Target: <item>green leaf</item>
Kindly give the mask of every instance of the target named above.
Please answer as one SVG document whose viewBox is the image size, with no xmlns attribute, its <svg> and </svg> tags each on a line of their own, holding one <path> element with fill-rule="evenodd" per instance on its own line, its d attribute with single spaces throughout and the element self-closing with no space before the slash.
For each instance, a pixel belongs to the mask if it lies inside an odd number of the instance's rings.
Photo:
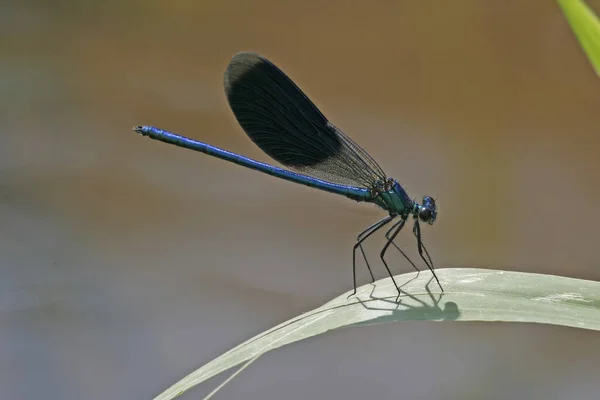
<svg viewBox="0 0 600 400">
<path fill-rule="evenodd" d="M 213 360 L 181 380 L 155 398 L 161 400 L 174 398 L 190 388 L 226 370 L 246 361 L 251 362 L 264 353 L 287 344 L 343 327 L 369 325 L 412 320 L 493 321 L 540 323 L 596 330 L 600 330 L 600 282 L 596 282 L 549 275 L 482 269 L 441 269 L 436 271 L 445 290 L 442 294 L 429 272 L 403 274 L 395 277 L 403 292 L 400 297 L 389 278 L 359 288 L 356 296 L 349 296 L 349 291 L 318 308 L 283 323 L 245 342 Z"/>
<path fill-rule="evenodd" d="M 567 20 L 594 69 L 597 75 L 600 77 L 600 21 L 598 18 L 585 2 L 581 0 L 557 0 L 560 7 Z"/>
</svg>

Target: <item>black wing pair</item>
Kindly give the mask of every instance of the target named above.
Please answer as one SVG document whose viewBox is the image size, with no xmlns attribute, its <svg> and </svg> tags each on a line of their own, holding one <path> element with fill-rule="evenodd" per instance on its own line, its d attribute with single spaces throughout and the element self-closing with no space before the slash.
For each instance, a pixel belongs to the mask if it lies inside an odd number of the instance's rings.
<svg viewBox="0 0 600 400">
<path fill-rule="evenodd" d="M 300 89 L 279 68 L 263 57 L 255 53 L 243 52 L 234 56 L 226 69 L 224 83 L 227 98 L 237 120 L 249 137 L 268 155 L 287 167 L 300 173 L 330 182 L 354 187 L 373 188 L 377 183 L 386 181 L 386 176 L 381 168 L 368 153 L 332 124 Z"/>
</svg>

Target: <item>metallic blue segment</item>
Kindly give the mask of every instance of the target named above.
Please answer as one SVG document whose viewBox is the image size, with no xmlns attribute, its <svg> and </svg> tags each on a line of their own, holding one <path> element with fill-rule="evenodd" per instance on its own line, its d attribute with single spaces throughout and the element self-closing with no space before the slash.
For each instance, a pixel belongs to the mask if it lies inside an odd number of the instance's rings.
<svg viewBox="0 0 600 400">
<path fill-rule="evenodd" d="M 339 194 L 359 202 L 364 201 L 372 201 L 371 191 L 367 189 L 336 184 L 317 179 L 280 168 L 245 157 L 238 154 L 221 149 L 217 147 L 150 126 L 139 126 L 133 129 L 139 133 L 150 138 L 200 152 L 228 161 L 280 178 L 286 180 L 332 193 Z"/>
<path fill-rule="evenodd" d="M 406 215 L 411 212 L 414 204 L 402 187 L 395 181 L 394 184 L 388 191 L 382 192 L 373 200 L 377 205 L 395 215 Z"/>
<path fill-rule="evenodd" d="M 414 202 L 413 201 L 399 184 L 398 182 L 395 182 L 393 188 L 393 189 L 397 195 L 397 197 L 401 202 L 404 207 L 409 209 L 413 207 Z"/>
</svg>

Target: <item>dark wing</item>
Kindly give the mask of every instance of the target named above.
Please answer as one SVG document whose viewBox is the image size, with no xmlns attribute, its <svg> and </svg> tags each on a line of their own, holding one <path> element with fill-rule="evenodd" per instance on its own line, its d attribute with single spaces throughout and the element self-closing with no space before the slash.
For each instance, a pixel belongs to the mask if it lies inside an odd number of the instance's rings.
<svg viewBox="0 0 600 400">
<path fill-rule="evenodd" d="M 224 80 L 225 91 L 231 108 L 237 120 L 249 137 L 268 155 L 287 167 L 298 172 L 331 182 L 358 187 L 372 187 L 377 181 L 386 179 L 385 174 L 377 163 L 358 145 L 332 124 L 327 119 L 301 90 L 278 67 L 256 53 L 244 52 L 234 56 L 226 70 Z"/>
</svg>

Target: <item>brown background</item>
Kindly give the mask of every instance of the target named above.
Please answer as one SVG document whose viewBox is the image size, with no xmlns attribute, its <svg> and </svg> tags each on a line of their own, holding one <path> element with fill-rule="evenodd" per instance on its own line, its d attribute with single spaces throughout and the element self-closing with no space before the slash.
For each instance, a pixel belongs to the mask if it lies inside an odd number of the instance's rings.
<svg viewBox="0 0 600 400">
<path fill-rule="evenodd" d="M 385 214 L 376 208 L 279 180 L 222 161 L 135 136 L 132 125 L 152 124 L 267 162 L 271 161 L 247 138 L 236 123 L 223 95 L 222 74 L 231 56 L 242 50 L 254 50 L 270 58 L 298 83 L 332 121 L 362 145 L 417 199 L 430 194 L 438 199 L 440 214 L 437 223 L 423 232 L 438 267 L 481 267 L 545 273 L 600 280 L 598 241 L 600 85 L 555 2 L 549 1 L 219 1 L 28 1 L 2 5 L 0 141 L 0 391 L 1 399 L 147 399 L 238 343 L 297 314 L 317 306 L 351 288 L 351 247 L 356 233 Z M 595 332 L 539 325 L 422 322 L 347 329 L 310 339 L 267 354 L 226 387 L 217 398 L 278 399 L 598 399 L 600 335 Z M 182 396 L 186 399 L 200 398 L 225 378 L 220 376 Z M 399 240 L 414 257 L 414 243 L 408 230 Z M 409 272 L 411 267 L 395 257 L 394 272 Z M 366 247 L 374 256 L 384 241 L 379 237 Z M 373 263 L 379 278 L 385 276 L 382 265 Z M 360 283 L 368 282 L 365 269 L 360 267 Z M 587 2 L 600 11 L 600 0 Z"/>
</svg>

